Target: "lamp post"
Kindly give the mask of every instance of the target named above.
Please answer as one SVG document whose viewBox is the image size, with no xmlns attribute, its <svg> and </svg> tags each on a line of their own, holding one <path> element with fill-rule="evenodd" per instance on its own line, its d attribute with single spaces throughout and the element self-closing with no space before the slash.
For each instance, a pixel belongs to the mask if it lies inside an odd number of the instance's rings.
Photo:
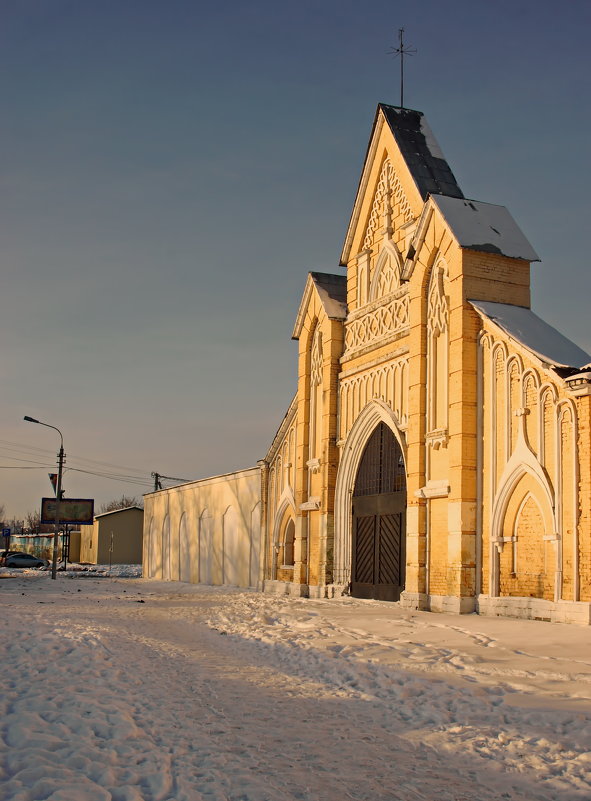
<svg viewBox="0 0 591 801">
<path fill-rule="evenodd" d="M 55 529 L 52 560 L 51 578 L 55 580 L 57 571 L 57 560 L 60 516 L 61 492 L 63 466 L 65 455 L 63 445 L 63 437 L 61 431 L 56 427 L 33 418 L 29 416 L 24 416 L 24 420 L 30 422 L 42 425 L 56 430 L 60 436 L 60 448 L 58 454 L 58 476 L 56 493 Z"/>
</svg>

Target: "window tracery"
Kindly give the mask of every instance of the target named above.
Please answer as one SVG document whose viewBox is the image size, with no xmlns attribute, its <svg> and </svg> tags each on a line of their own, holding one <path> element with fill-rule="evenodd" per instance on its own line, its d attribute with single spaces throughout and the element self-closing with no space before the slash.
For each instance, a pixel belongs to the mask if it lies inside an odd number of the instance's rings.
<svg viewBox="0 0 591 801">
<path fill-rule="evenodd" d="M 382 227 L 391 232 L 391 223 L 393 207 L 398 207 L 399 213 L 403 218 L 405 222 L 410 222 L 412 218 L 412 211 L 406 198 L 399 180 L 389 159 L 386 159 L 383 164 L 375 195 L 363 245 L 363 249 L 371 249 L 376 234 Z"/>
<path fill-rule="evenodd" d="M 384 298 L 395 291 L 400 287 L 401 261 L 400 257 L 393 244 L 389 244 L 382 252 L 377 261 L 371 284 L 369 299 L 370 302 L 377 299 Z"/>
<path fill-rule="evenodd" d="M 322 417 L 322 365 L 323 361 L 322 346 L 322 336 L 321 332 L 318 328 L 314 335 L 311 352 L 310 363 L 310 398 L 309 421 L 309 461 L 318 458 L 320 421 Z"/>
<path fill-rule="evenodd" d="M 430 433 L 441 432 L 443 437 L 448 425 L 448 380 L 449 300 L 447 292 L 447 265 L 441 260 L 434 265 L 431 275 L 428 290 L 428 317 L 427 321 L 428 341 L 427 359 L 428 363 L 427 397 L 428 421 L 428 429 Z M 442 444 L 438 439 L 435 445 Z"/>
</svg>

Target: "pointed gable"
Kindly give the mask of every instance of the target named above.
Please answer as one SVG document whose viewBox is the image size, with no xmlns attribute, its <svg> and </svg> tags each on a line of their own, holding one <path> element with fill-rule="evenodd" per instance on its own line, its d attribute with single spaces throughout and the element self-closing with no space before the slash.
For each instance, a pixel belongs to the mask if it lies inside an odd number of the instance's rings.
<svg viewBox="0 0 591 801">
<path fill-rule="evenodd" d="M 375 233 L 390 229 L 395 218 L 399 225 L 407 225 L 420 216 L 424 202 L 431 192 L 462 199 L 464 197 L 422 112 L 379 103 L 375 118 L 354 206 L 341 257 L 341 265 L 345 266 L 354 255 L 372 246 Z"/>
</svg>

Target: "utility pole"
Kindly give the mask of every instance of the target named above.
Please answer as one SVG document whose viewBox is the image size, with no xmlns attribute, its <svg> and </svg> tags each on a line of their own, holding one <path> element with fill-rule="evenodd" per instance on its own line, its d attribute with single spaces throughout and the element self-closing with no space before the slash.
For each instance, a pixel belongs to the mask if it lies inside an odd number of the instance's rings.
<svg viewBox="0 0 591 801">
<path fill-rule="evenodd" d="M 52 557 L 52 563 L 51 578 L 55 580 L 57 571 L 57 563 L 58 547 L 60 520 L 60 510 L 62 491 L 61 492 L 62 482 L 63 466 L 65 459 L 65 455 L 63 445 L 63 437 L 58 454 L 58 469 L 57 492 L 56 499 L 55 528 L 54 541 Z"/>
<path fill-rule="evenodd" d="M 56 492 L 56 501 L 55 522 L 51 577 L 54 581 L 57 577 L 57 561 L 59 538 L 60 510 L 62 491 L 62 485 L 63 465 L 65 461 L 65 454 L 63 444 L 63 437 L 61 431 L 56 427 L 42 422 L 29 416 L 25 416 L 24 420 L 30 422 L 36 423 L 56 430 L 60 436 L 60 448 L 58 454 L 58 474 Z"/>
<path fill-rule="evenodd" d="M 155 472 L 151 472 L 151 475 L 154 479 L 154 492 L 158 491 L 163 489 L 161 479 L 176 481 L 180 483 L 188 483 L 192 479 L 187 479 L 175 477 L 166 476 Z"/>
</svg>

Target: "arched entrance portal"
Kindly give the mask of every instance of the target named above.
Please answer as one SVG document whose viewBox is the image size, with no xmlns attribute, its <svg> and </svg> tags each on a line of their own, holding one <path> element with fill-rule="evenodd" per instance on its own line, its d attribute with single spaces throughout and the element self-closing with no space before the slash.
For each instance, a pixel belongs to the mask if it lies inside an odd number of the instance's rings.
<svg viewBox="0 0 591 801">
<path fill-rule="evenodd" d="M 353 537 L 351 593 L 355 597 L 397 601 L 404 586 L 406 497 L 406 477 L 403 455 L 399 444 L 389 427 L 383 421 L 375 428 L 368 441 L 359 465 L 353 495 Z"/>
</svg>

